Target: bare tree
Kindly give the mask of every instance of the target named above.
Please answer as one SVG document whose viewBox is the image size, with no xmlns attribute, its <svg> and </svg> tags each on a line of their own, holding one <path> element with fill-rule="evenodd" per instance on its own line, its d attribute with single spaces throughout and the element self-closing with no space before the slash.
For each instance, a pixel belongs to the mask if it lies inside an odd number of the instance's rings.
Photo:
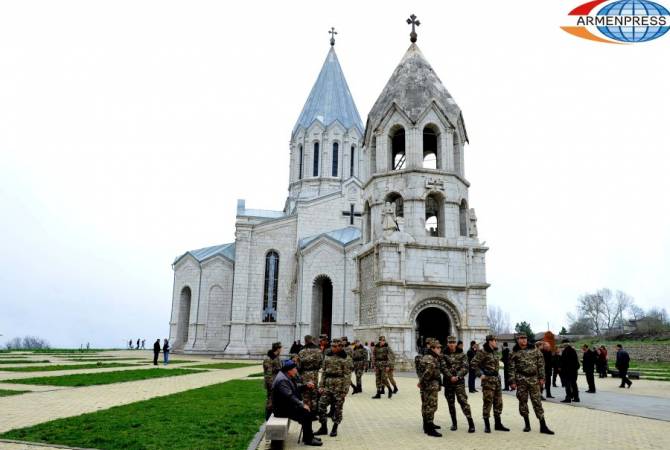
<svg viewBox="0 0 670 450">
<path fill-rule="evenodd" d="M 510 323 L 509 314 L 504 312 L 500 307 L 494 306 L 488 306 L 488 322 L 489 328 L 491 332 L 497 335 L 503 334 L 510 333 Z"/>
<path fill-rule="evenodd" d="M 48 342 L 44 339 L 38 337 L 32 336 L 25 336 L 23 339 L 19 337 L 15 337 L 5 344 L 6 348 L 9 350 L 21 350 L 42 349 L 46 349 L 50 348 Z"/>
<path fill-rule="evenodd" d="M 604 324 L 605 308 L 605 301 L 604 296 L 611 296 L 611 292 L 607 289 L 603 289 L 593 294 L 586 294 L 581 296 L 578 301 L 578 311 L 577 320 L 582 320 L 587 323 L 593 334 L 597 335 L 601 335 L 602 329 Z"/>
</svg>

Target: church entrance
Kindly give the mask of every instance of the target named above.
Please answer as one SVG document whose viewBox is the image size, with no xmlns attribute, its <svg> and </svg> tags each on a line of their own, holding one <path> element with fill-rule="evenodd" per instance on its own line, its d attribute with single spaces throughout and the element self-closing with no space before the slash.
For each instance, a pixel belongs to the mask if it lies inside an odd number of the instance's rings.
<svg viewBox="0 0 670 450">
<path fill-rule="evenodd" d="M 315 337 L 321 334 L 327 334 L 331 339 L 332 323 L 332 299 L 333 289 L 332 282 L 329 277 L 322 275 L 315 279 L 313 284 L 311 332 Z"/>
<path fill-rule="evenodd" d="M 418 315 L 416 319 L 416 338 L 417 352 L 425 346 L 425 338 L 430 337 L 438 339 L 443 346 L 446 346 L 446 341 L 451 329 L 451 324 L 447 313 L 442 309 L 435 307 L 429 307 L 422 310 Z"/>
<path fill-rule="evenodd" d="M 179 307 L 177 321 L 178 319 L 176 338 L 175 346 L 182 348 L 188 339 L 188 334 L 190 317 L 191 301 L 191 289 L 187 286 L 182 289 L 180 296 Z"/>
</svg>

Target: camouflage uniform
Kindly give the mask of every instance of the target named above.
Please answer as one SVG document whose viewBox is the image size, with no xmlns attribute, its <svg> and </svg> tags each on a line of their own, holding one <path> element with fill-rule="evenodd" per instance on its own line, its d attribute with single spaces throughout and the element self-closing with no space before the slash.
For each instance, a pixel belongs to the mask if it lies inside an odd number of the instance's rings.
<svg viewBox="0 0 670 450">
<path fill-rule="evenodd" d="M 362 392 L 362 376 L 365 369 L 367 363 L 368 355 L 367 350 L 363 346 L 353 347 L 352 357 L 353 363 L 353 368 L 355 372 L 356 380 L 356 387 L 358 392 Z"/>
<path fill-rule="evenodd" d="M 455 402 L 456 398 L 466 418 L 471 419 L 471 410 L 467 398 L 464 378 L 469 372 L 467 357 L 465 353 L 456 351 L 451 353 L 447 346 L 442 354 L 440 360 L 440 370 L 444 377 L 443 384 L 445 387 L 445 396 L 447 400 L 450 414 L 453 420 L 456 415 Z M 456 383 L 451 383 L 451 377 L 459 377 Z"/>
<path fill-rule="evenodd" d="M 380 392 L 385 385 L 390 391 L 391 387 L 388 379 L 388 375 L 386 369 L 392 366 L 395 360 L 395 356 L 391 348 L 386 343 L 382 346 L 379 344 L 375 345 L 373 351 L 373 355 L 375 363 L 375 378 L 377 390 Z"/>
<path fill-rule="evenodd" d="M 272 411 L 272 396 L 271 391 L 275 376 L 281 369 L 281 360 L 279 356 L 274 353 L 277 348 L 281 348 L 281 343 L 274 343 L 272 350 L 268 351 L 267 356 L 263 359 L 264 382 L 266 390 L 266 418 L 269 418 Z"/>
<path fill-rule="evenodd" d="M 481 351 L 478 351 L 469 366 L 476 372 L 477 376 L 485 375 L 486 377 L 481 383 L 483 398 L 483 415 L 484 419 L 489 419 L 491 408 L 493 405 L 494 416 L 498 417 L 502 414 L 503 406 L 501 384 L 499 373 L 499 356 L 497 351 L 495 351 L 486 343 Z"/>
<path fill-rule="evenodd" d="M 415 356 L 415 368 L 417 376 L 420 378 L 423 372 L 422 363 L 421 365 L 422 357 L 430 351 L 430 345 L 434 339 L 429 337 L 425 339 L 425 343 L 426 347 L 420 350 L 420 354 Z"/>
<path fill-rule="evenodd" d="M 332 404 L 333 414 L 333 422 L 337 424 L 341 423 L 342 417 L 344 400 L 349 388 L 350 376 L 353 367 L 353 363 L 351 359 L 344 350 L 337 353 L 331 353 L 326 356 L 323 363 L 323 371 L 319 388 L 323 390 L 318 404 L 319 417 L 322 424 L 326 423 L 328 406 Z"/>
<path fill-rule="evenodd" d="M 440 379 L 439 360 L 437 355 L 430 350 L 427 354 L 422 357 L 420 364 L 422 372 L 419 381 L 422 405 L 422 415 L 424 424 L 432 424 L 434 419 L 434 415 L 438 405 L 438 393 L 440 389 Z"/>
<path fill-rule="evenodd" d="M 544 379 L 544 359 L 541 353 L 535 348 L 526 347 L 526 349 L 520 349 L 512 353 L 510 357 L 510 382 L 516 385 L 516 396 L 519 401 L 519 411 L 522 417 L 528 417 L 529 413 L 528 404 L 528 398 L 529 394 L 536 417 L 541 420 L 544 418 L 544 412 L 541 403 L 541 394 L 539 381 Z"/>
<path fill-rule="evenodd" d="M 318 384 L 318 376 L 323 360 L 323 355 L 319 347 L 310 342 L 298 353 L 299 365 L 299 371 L 304 383 L 312 382 L 316 387 Z M 317 403 L 318 395 L 316 389 L 312 390 L 305 390 L 303 394 L 304 401 L 308 403 L 312 412 L 316 414 L 317 408 Z"/>
</svg>

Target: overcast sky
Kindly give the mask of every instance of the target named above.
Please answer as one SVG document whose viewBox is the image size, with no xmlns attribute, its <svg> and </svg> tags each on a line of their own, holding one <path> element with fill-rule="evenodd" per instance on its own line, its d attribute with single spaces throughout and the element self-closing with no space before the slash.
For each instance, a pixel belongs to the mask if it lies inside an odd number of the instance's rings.
<svg viewBox="0 0 670 450">
<path fill-rule="evenodd" d="M 15 335 L 38 335 L 58 346 L 120 346 L 130 338 L 168 337 L 174 257 L 186 250 L 233 241 L 236 198 L 245 198 L 249 208 L 282 209 L 287 192 L 290 133 L 328 50 L 328 28 L 338 28 L 336 51 L 363 120 L 408 46 L 407 16 L 414 12 L 421 21 L 418 44 L 463 111 L 470 138 L 465 154 L 471 206 L 477 210 L 480 239 L 487 242 L 488 304 L 502 306 L 514 322 L 528 319 L 535 330 L 560 329 L 580 294 L 605 286 L 629 292 L 641 306 L 670 306 L 670 113 L 670 36 L 639 45 L 606 45 L 579 39 L 561 31 L 567 12 L 583 1 L 442 1 L 385 2 L 337 1 L 246 2 L 94 1 L 0 2 L 0 335 L 0 343 Z"/>
</svg>

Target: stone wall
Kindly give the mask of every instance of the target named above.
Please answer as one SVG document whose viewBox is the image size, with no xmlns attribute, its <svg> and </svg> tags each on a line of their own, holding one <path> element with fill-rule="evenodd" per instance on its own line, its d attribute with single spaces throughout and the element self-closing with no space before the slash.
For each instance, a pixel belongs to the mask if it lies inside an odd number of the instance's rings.
<svg viewBox="0 0 670 450">
<path fill-rule="evenodd" d="M 623 347 L 629 354 L 631 361 L 664 362 L 670 362 L 670 343 L 665 344 L 655 343 L 647 343 L 641 342 L 637 343 L 629 342 L 622 342 Z M 613 368 L 616 360 L 616 344 L 607 344 L 608 356 L 610 367 Z"/>
</svg>

